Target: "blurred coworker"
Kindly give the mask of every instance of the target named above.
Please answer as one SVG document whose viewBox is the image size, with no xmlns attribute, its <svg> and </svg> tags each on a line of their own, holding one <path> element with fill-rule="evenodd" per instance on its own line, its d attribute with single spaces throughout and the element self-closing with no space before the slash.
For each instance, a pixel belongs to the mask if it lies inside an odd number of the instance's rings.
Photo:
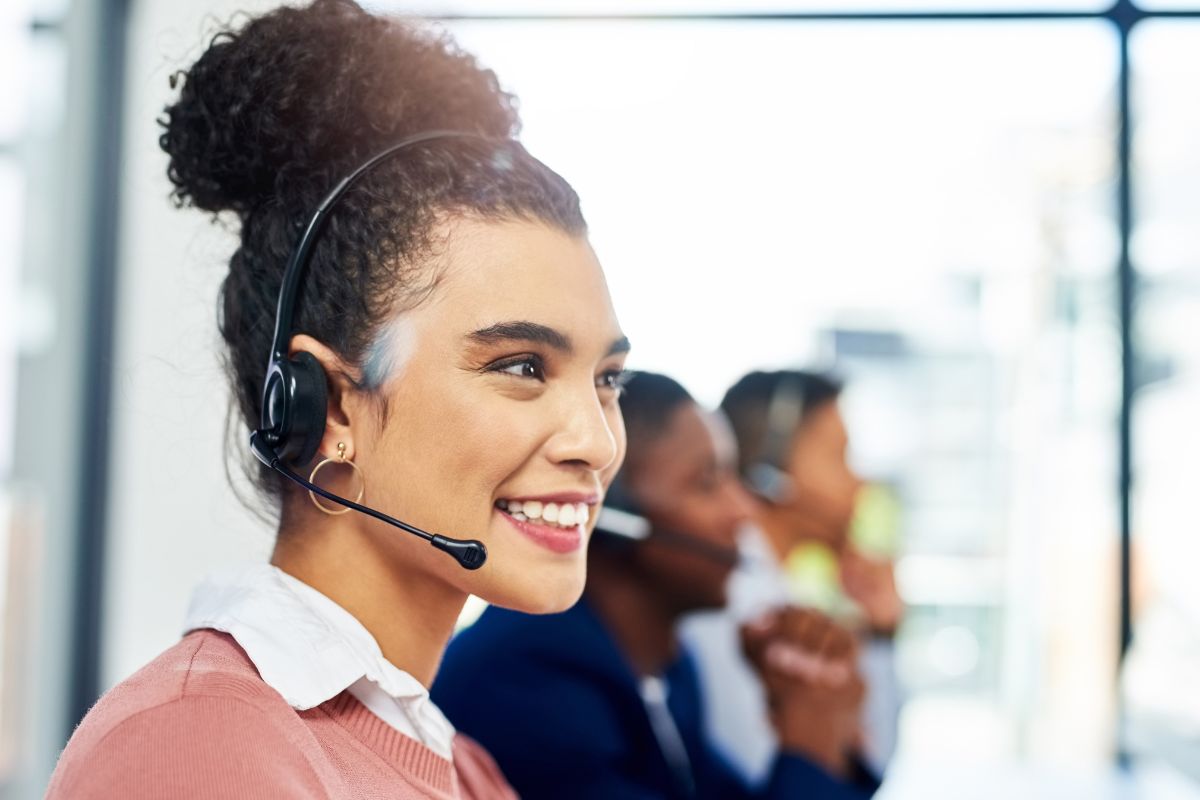
<svg viewBox="0 0 1200 800">
<path fill-rule="evenodd" d="M 730 602 L 724 609 L 691 615 L 681 626 L 681 636 L 696 658 L 706 709 L 709 736 L 715 747 L 753 784 L 766 779 L 781 742 L 769 717 L 769 702 L 753 669 L 736 652 L 739 624 L 772 608 L 797 602 L 782 564 L 798 545 L 815 542 L 828 546 L 839 558 L 842 590 L 859 608 L 860 664 L 867 691 L 864 707 L 862 752 L 870 769 L 881 774 L 894 751 L 901 695 L 896 678 L 893 637 L 904 613 L 890 562 L 865 557 L 847 541 L 861 481 L 847 463 L 848 434 L 837 403 L 842 385 L 828 375 L 803 371 L 751 372 L 729 389 L 720 405 L 737 437 L 740 473 L 756 495 L 754 522 L 744 527 L 738 540 L 746 568 L 735 572 L 729 586 Z"/>
<path fill-rule="evenodd" d="M 862 689 L 856 670 L 854 637 L 814 611 L 791 610 L 761 618 L 744 630 L 741 643 L 772 704 L 772 721 L 780 747 L 762 787 L 752 790 L 706 741 L 703 704 L 694 664 L 674 633 L 679 618 L 691 610 L 723 606 L 727 579 L 737 561 L 734 536 L 753 508 L 737 477 L 733 437 L 724 420 L 705 413 L 677 382 L 662 376 L 639 372 L 628 383 L 620 401 L 630 444 L 615 493 L 633 498 L 653 529 L 641 542 L 602 534 L 591 543 L 585 599 L 564 614 L 533 617 L 493 607 L 451 643 L 432 694 L 454 725 L 486 746 L 524 800 L 544 798 L 863 798 L 878 785 L 859 769 L 852 754 L 857 742 Z"/>
</svg>

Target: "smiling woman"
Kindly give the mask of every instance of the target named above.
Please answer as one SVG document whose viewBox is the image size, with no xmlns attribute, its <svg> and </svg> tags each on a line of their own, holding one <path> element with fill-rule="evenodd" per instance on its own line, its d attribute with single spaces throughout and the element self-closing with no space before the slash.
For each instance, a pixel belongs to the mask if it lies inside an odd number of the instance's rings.
<svg viewBox="0 0 1200 800">
<path fill-rule="evenodd" d="M 573 189 L 518 144 L 514 99 L 499 89 L 497 79 L 444 36 L 365 12 L 350 0 L 318 0 L 307 7 L 279 9 L 219 34 L 181 79 L 180 94 L 160 121 L 177 202 L 240 221 L 240 242 L 220 295 L 220 321 L 232 386 L 247 432 L 254 432 L 258 486 L 281 520 L 271 563 L 225 571 L 204 581 L 194 596 L 183 640 L 104 696 L 79 727 L 59 762 L 48 796 L 195 797 L 504 797 L 512 794 L 484 751 L 453 731 L 427 694 L 455 621 L 468 595 L 529 613 L 561 611 L 575 603 L 584 588 L 586 545 L 598 504 L 624 456 L 625 439 L 618 400 L 628 343 L 621 331 Z M 429 532 L 477 539 L 487 550 L 486 564 L 471 570 L 375 517 L 331 505 L 330 498 L 358 498 L 362 506 Z M 303 475 L 322 492 L 305 492 Z"/>
</svg>

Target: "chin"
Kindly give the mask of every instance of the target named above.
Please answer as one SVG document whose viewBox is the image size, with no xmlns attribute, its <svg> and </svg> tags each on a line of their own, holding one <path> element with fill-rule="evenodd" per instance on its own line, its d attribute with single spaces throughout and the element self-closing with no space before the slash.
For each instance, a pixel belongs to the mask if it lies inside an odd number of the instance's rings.
<svg viewBox="0 0 1200 800">
<path fill-rule="evenodd" d="M 535 595 L 523 598 L 524 602 L 514 609 L 529 614 L 552 614 L 564 612 L 576 604 L 582 595 L 583 586 L 581 583 L 576 590 L 564 593 L 550 593 L 540 592 Z"/>
<path fill-rule="evenodd" d="M 482 598 L 494 605 L 529 614 L 550 614 L 563 612 L 575 605 L 583 594 L 586 577 L 586 560 L 581 559 L 548 570 L 544 567 L 531 568 L 507 579 L 502 586 L 495 586 Z"/>
</svg>

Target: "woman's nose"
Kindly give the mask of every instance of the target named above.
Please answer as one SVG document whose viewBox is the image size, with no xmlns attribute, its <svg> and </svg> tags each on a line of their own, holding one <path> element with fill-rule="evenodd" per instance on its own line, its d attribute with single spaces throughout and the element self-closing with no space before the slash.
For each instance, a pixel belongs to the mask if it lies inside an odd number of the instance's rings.
<svg viewBox="0 0 1200 800">
<path fill-rule="evenodd" d="M 599 473 L 611 466 L 617 457 L 619 449 L 617 439 L 604 408 L 593 387 L 586 398 L 570 398 L 561 403 L 556 433 L 550 439 L 550 457 L 555 463 L 580 465 Z"/>
</svg>

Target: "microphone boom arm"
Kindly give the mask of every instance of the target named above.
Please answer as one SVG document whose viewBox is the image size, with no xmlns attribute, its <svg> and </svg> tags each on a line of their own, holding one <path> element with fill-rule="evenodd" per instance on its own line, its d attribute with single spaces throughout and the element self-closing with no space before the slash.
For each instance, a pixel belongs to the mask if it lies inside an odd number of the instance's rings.
<svg viewBox="0 0 1200 800">
<path fill-rule="evenodd" d="M 475 570 L 483 565 L 487 558 L 486 546 L 478 540 L 461 540 L 430 533 L 376 510 L 342 497 L 312 483 L 295 472 L 282 461 L 277 453 L 260 438 L 260 434 L 257 430 L 250 437 L 251 450 L 261 463 L 302 487 L 336 503 L 384 522 L 430 542 L 432 546 L 451 555 L 466 569 Z"/>
</svg>

